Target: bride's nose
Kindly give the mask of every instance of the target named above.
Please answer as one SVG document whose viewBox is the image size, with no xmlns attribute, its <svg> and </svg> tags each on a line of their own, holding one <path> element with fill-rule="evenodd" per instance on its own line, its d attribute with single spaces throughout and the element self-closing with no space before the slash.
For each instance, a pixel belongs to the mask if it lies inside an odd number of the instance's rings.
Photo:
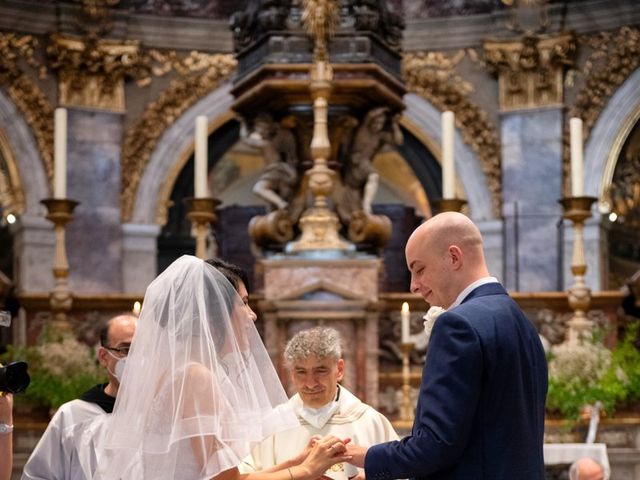
<svg viewBox="0 0 640 480">
<path fill-rule="evenodd" d="M 249 316 L 254 323 L 255 323 L 257 319 L 257 315 L 249 305 L 246 305 L 247 311 L 248 309 Z"/>
</svg>

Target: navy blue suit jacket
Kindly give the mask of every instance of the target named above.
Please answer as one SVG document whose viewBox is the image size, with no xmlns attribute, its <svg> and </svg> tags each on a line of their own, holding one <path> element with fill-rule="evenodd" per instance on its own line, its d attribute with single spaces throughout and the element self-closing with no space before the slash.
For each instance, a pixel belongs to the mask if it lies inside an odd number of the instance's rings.
<svg viewBox="0 0 640 480">
<path fill-rule="evenodd" d="M 474 289 L 461 304 L 438 317 L 433 328 L 424 369 L 412 434 L 400 441 L 381 444 L 369 448 L 365 458 L 365 472 L 367 480 L 385 480 L 403 478 L 450 480 L 542 480 L 544 476 L 543 450 L 544 410 L 547 387 L 547 362 L 537 331 L 499 283 L 489 283 Z"/>
</svg>

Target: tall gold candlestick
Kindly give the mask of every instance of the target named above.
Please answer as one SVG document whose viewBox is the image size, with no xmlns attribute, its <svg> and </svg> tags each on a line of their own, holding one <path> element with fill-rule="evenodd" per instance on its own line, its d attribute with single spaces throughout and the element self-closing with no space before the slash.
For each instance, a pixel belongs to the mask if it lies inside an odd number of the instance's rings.
<svg viewBox="0 0 640 480">
<path fill-rule="evenodd" d="M 409 423 L 413 422 L 414 416 L 414 409 L 411 397 L 410 353 L 415 349 L 415 343 L 409 342 L 405 343 L 401 343 L 400 347 L 402 354 L 402 379 L 403 383 L 402 388 L 402 401 L 400 407 L 400 421 Z"/>
<path fill-rule="evenodd" d="M 55 251 L 53 263 L 54 287 L 50 295 L 50 304 L 56 326 L 63 330 L 69 330 L 71 325 L 67 317 L 68 312 L 71 310 L 73 299 L 68 283 L 69 268 L 66 251 L 65 234 L 66 225 L 73 219 L 73 211 L 79 202 L 69 199 L 49 198 L 41 201 L 47 209 L 48 213 L 46 218 L 54 224 L 55 238 Z"/>
<path fill-rule="evenodd" d="M 184 199 L 187 209 L 187 217 L 192 223 L 195 232 L 196 240 L 196 248 L 195 255 L 199 258 L 204 259 L 206 255 L 206 239 L 211 223 L 215 222 L 217 218 L 215 208 L 221 203 L 218 199 L 207 197 L 198 198 L 194 197 L 189 197 Z"/>
<path fill-rule="evenodd" d="M 338 21 L 338 1 L 328 0 L 320 3 L 304 1 L 303 24 L 314 41 L 313 62 L 310 69 L 311 80 L 309 88 L 313 104 L 314 122 L 313 135 L 310 148 L 314 166 L 306 173 L 309 188 L 313 196 L 313 205 L 304 212 L 300 220 L 301 237 L 286 248 L 290 251 L 318 250 L 323 249 L 348 250 L 353 246 L 341 239 L 338 233 L 340 227 L 338 217 L 328 206 L 327 199 L 333 190 L 335 173 L 326 165 L 330 152 L 330 144 L 328 132 L 328 109 L 333 77 L 333 70 L 329 62 L 328 41 Z"/>
<path fill-rule="evenodd" d="M 579 196 L 581 197 L 566 197 L 560 200 L 565 212 L 563 216 L 572 222 L 574 230 L 573 251 L 571 266 L 571 271 L 574 277 L 574 284 L 568 289 L 568 302 L 574 313 L 568 324 L 566 340 L 570 342 L 579 342 L 590 337 L 592 332 L 592 322 L 586 318 L 591 299 L 591 291 L 585 281 L 585 275 L 587 268 L 584 251 L 584 223 L 591 215 L 591 206 L 597 199 L 593 197 Z"/>
</svg>

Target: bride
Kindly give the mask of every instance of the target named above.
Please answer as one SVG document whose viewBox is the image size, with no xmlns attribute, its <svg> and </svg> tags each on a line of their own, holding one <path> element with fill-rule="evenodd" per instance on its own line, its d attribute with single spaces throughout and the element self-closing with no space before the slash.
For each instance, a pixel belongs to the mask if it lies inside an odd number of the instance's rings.
<svg viewBox="0 0 640 480">
<path fill-rule="evenodd" d="M 223 273 L 204 261 L 184 255 L 173 263 L 149 285 L 133 342 L 128 356 L 113 414 L 109 418 L 98 455 L 99 463 L 94 476 L 95 480 L 174 480 L 201 480 L 215 478 L 219 480 L 311 480 L 319 477 L 332 464 L 348 460 L 344 441 L 334 437 L 323 438 L 311 445 L 298 457 L 266 471 L 240 475 L 236 467 L 257 443 L 276 432 L 296 427 L 297 421 L 294 412 L 286 408 L 287 398 L 264 346 L 253 323 L 255 316 Z"/>
</svg>

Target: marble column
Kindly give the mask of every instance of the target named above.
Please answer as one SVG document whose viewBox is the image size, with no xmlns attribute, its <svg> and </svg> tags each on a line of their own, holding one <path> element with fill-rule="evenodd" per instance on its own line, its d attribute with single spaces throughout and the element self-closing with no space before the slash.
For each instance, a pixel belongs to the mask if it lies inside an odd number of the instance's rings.
<svg viewBox="0 0 640 480">
<path fill-rule="evenodd" d="M 137 294 L 141 295 L 145 293 L 146 288 L 155 277 L 157 273 L 157 238 L 161 230 L 160 226 L 144 224 L 123 224 L 122 229 L 122 285 L 124 293 Z"/>
<path fill-rule="evenodd" d="M 68 115 L 68 197 L 81 202 L 74 212 L 74 220 L 67 225 L 67 252 L 70 270 L 70 287 L 73 293 L 114 293 L 122 291 L 122 232 L 120 220 L 120 203 L 121 181 L 120 158 L 122 131 L 122 114 L 105 111 L 97 111 L 71 106 Z"/>
<path fill-rule="evenodd" d="M 562 289 L 561 240 L 561 223 L 562 213 L 558 200 L 562 195 L 562 150 L 563 114 L 561 108 L 545 108 L 547 109 L 515 111 L 503 114 L 501 122 L 504 235 L 504 281 L 507 288 L 520 291 L 553 291 Z"/>
<path fill-rule="evenodd" d="M 42 216 L 25 215 L 19 217 L 18 221 L 11 229 L 14 236 L 15 279 L 17 280 L 18 289 L 23 292 L 36 293 L 48 293 L 53 287 L 53 274 L 43 274 L 43 272 L 51 272 L 51 267 L 54 254 L 54 235 L 51 223 Z"/>
<path fill-rule="evenodd" d="M 484 244 L 484 253 L 490 275 L 497 277 L 502 283 L 504 281 L 503 244 L 503 222 L 499 220 L 489 220 L 485 221 L 480 221 L 476 223 L 482 235 Z"/>
<path fill-rule="evenodd" d="M 488 68 L 498 76 L 499 98 L 501 117 L 503 214 L 504 284 L 508 289 L 523 291 L 562 291 L 562 211 L 558 202 L 562 195 L 564 72 L 573 62 L 577 46 L 574 35 L 569 32 L 558 32 L 554 34 L 536 34 L 484 41 L 484 50 Z"/>
</svg>

